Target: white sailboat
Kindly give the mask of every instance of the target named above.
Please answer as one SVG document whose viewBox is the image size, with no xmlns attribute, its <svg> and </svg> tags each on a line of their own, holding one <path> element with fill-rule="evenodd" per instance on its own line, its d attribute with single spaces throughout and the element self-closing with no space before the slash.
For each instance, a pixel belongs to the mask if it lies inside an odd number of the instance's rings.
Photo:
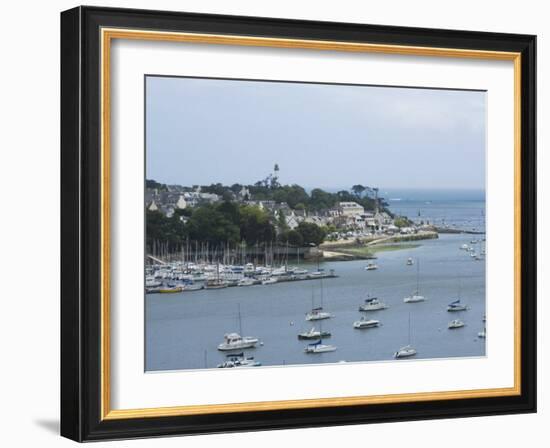
<svg viewBox="0 0 550 448">
<path fill-rule="evenodd" d="M 246 337 L 241 336 L 242 332 L 242 324 L 241 320 L 240 303 L 238 309 L 239 333 L 228 333 L 224 335 L 224 341 L 217 346 L 218 350 L 223 351 L 236 350 L 240 350 L 248 348 L 253 348 L 259 343 L 259 339 L 255 337 L 245 336 Z"/>
<path fill-rule="evenodd" d="M 416 281 L 417 279 L 416 291 L 412 294 L 410 296 L 406 297 L 403 299 L 404 303 L 414 303 L 421 302 L 426 300 L 426 298 L 419 293 L 419 275 L 420 263 L 421 262 L 417 261 L 417 276 Z"/>
<path fill-rule="evenodd" d="M 331 352 L 336 350 L 337 348 L 336 346 L 322 343 L 322 339 L 320 339 L 317 342 L 309 344 L 305 347 L 304 352 L 307 354 L 313 354 Z"/>
<path fill-rule="evenodd" d="M 323 306 L 323 283 L 322 278 L 320 282 L 321 294 L 321 307 L 314 307 L 314 291 L 312 288 L 312 308 L 311 312 L 307 313 L 305 317 L 306 321 L 312 321 L 328 319 L 332 317 L 331 312 L 324 311 Z"/>
<path fill-rule="evenodd" d="M 461 328 L 465 326 L 465 323 L 459 319 L 455 319 L 450 322 L 449 321 L 448 328 L 451 329 L 456 329 Z"/>
<path fill-rule="evenodd" d="M 378 268 L 378 267 L 375 263 L 371 262 L 370 261 L 364 269 L 368 271 L 375 270 L 379 269 Z"/>
<path fill-rule="evenodd" d="M 417 353 L 416 349 L 411 345 L 411 319 L 410 314 L 409 312 L 408 329 L 408 343 L 406 346 L 402 347 L 397 351 L 394 354 L 394 358 L 398 359 L 411 357 L 416 355 Z"/>
<path fill-rule="evenodd" d="M 452 312 L 465 311 L 469 309 L 469 307 L 465 304 L 461 303 L 461 282 L 459 278 L 458 287 L 458 292 L 457 297 L 455 300 L 448 304 L 447 309 L 448 312 Z"/>
</svg>

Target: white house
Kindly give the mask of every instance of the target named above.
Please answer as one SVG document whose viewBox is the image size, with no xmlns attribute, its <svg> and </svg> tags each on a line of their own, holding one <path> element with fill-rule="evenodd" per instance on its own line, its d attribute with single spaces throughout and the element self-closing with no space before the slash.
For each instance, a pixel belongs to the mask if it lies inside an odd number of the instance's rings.
<svg viewBox="0 0 550 448">
<path fill-rule="evenodd" d="M 355 202 L 339 202 L 338 206 L 342 215 L 344 216 L 348 216 L 361 215 L 365 213 L 364 207 Z"/>
</svg>

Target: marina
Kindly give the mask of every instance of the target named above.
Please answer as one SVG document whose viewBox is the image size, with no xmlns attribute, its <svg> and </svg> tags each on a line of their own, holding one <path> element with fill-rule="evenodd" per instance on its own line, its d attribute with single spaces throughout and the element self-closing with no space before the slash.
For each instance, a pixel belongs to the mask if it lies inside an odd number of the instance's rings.
<svg viewBox="0 0 550 448">
<path fill-rule="evenodd" d="M 229 350 L 238 350 L 244 360 L 254 357 L 252 364 L 261 363 L 257 368 L 286 365 L 349 362 L 385 361 L 397 358 L 423 359 L 485 356 L 485 263 L 476 261 L 459 248 L 464 244 L 470 244 L 471 234 L 444 234 L 438 239 L 424 241 L 420 247 L 379 253 L 376 264 L 381 268 L 373 272 L 365 272 L 365 261 L 302 263 L 299 267 L 302 277 L 314 272 L 306 281 L 277 281 L 269 286 L 256 283 L 247 286 L 197 290 L 192 293 L 184 291 L 168 294 L 146 294 L 146 371 L 214 368 L 229 361 L 224 351 L 218 348 L 221 344 L 234 342 Z M 448 330 L 450 314 L 447 310 L 456 295 L 459 276 L 461 304 L 467 305 L 468 310 L 456 310 L 452 315 L 467 324 L 458 330 Z M 354 322 L 360 322 L 364 305 L 369 312 L 364 321 L 373 320 L 380 322 L 375 328 L 361 331 L 354 327 Z M 411 304 L 402 301 L 418 287 L 429 300 Z M 409 315 L 412 321 L 412 329 L 409 343 L 408 328 Z M 415 268 L 408 266 L 408 259 L 414 259 Z M 239 349 L 241 341 L 252 346 Z M 330 334 L 330 344 L 325 343 L 326 333 Z"/>
</svg>

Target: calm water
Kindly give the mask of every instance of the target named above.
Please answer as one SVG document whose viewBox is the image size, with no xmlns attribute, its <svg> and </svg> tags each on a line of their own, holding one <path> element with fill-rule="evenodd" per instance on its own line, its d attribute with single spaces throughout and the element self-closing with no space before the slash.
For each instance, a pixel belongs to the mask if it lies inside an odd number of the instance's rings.
<svg viewBox="0 0 550 448">
<path fill-rule="evenodd" d="M 226 332 L 239 331 L 238 310 L 240 305 L 243 335 L 258 337 L 265 345 L 244 351 L 249 356 L 253 356 L 265 366 L 295 364 L 390 360 L 395 351 L 408 343 L 409 313 L 411 321 L 411 342 L 419 352 L 416 358 L 483 356 L 485 352 L 485 341 L 477 338 L 477 333 L 483 329 L 482 319 L 485 313 L 485 261 L 474 261 L 465 251 L 459 250 L 460 245 L 471 242 L 472 235 L 441 235 L 438 240 L 421 241 L 418 248 L 380 253 L 377 262 L 379 269 L 375 271 L 364 271 L 365 261 L 322 263 L 321 268 L 334 269 L 339 278 L 199 291 L 184 293 L 146 296 L 146 370 L 169 370 L 214 367 L 225 359 L 225 354 L 216 349 Z M 333 318 L 322 321 L 322 329 L 330 331 L 333 336 L 323 341 L 337 346 L 337 350 L 331 353 L 307 355 L 302 351 L 308 342 L 297 340 L 297 334 L 310 329 L 313 324 L 305 321 L 305 315 L 312 307 L 312 294 L 316 306 L 320 305 L 322 290 L 324 308 L 333 314 Z M 404 304 L 402 299 L 413 292 L 416 286 L 417 266 L 406 266 L 408 256 L 420 261 L 420 293 L 428 298 L 424 303 Z M 390 305 L 389 309 L 367 313 L 357 311 L 368 292 Z M 351 325 L 363 315 L 381 321 L 380 328 L 356 330 Z M 471 307 L 468 311 L 452 313 L 446 312 L 446 305 L 457 297 L 459 290 L 463 301 Z M 463 329 L 447 330 L 448 321 L 458 317 L 467 324 Z"/>
<path fill-rule="evenodd" d="M 422 221 L 441 226 L 448 225 L 458 229 L 466 230 L 485 231 L 485 195 L 484 191 L 473 190 L 469 191 L 447 190 L 436 192 L 421 190 L 408 190 L 402 191 L 397 190 L 384 192 L 390 208 L 395 213 L 406 216 L 416 222 Z"/>
</svg>

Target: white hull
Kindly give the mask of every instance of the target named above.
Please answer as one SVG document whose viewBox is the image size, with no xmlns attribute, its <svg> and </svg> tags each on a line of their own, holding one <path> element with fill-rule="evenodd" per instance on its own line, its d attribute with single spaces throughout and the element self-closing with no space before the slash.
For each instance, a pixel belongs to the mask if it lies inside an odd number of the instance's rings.
<svg viewBox="0 0 550 448">
<path fill-rule="evenodd" d="M 466 325 L 461 321 L 453 321 L 449 323 L 448 328 L 451 329 L 456 329 L 464 327 Z"/>
<path fill-rule="evenodd" d="M 306 347 L 303 351 L 308 354 L 313 354 L 331 352 L 335 351 L 337 349 L 335 346 L 329 345 L 318 345 L 314 347 Z"/>
<path fill-rule="evenodd" d="M 398 359 L 411 357 L 417 354 L 417 352 L 414 348 L 410 347 L 405 347 L 394 353 L 394 358 Z"/>
<path fill-rule="evenodd" d="M 377 320 L 367 320 L 361 321 L 355 321 L 352 326 L 356 329 L 363 329 L 374 328 L 379 326 L 379 321 Z"/>
<path fill-rule="evenodd" d="M 255 340 L 255 342 L 248 342 L 232 343 L 230 344 L 226 343 L 222 343 L 218 345 L 218 350 L 223 351 L 235 350 L 239 350 L 249 348 L 254 348 L 258 342 L 258 340 Z"/>
<path fill-rule="evenodd" d="M 464 305 L 465 306 L 449 306 L 447 309 L 448 312 L 465 311 L 469 310 L 468 309 L 468 307 Z"/>
<path fill-rule="evenodd" d="M 404 298 L 404 303 L 415 303 L 422 302 L 426 300 L 424 296 L 414 295 L 413 296 L 407 297 Z"/>
<path fill-rule="evenodd" d="M 306 316 L 306 320 L 309 321 L 314 321 L 328 319 L 331 317 L 331 314 L 327 312 L 321 312 L 323 313 L 307 314 Z"/>
<path fill-rule="evenodd" d="M 388 306 L 382 303 L 375 305 L 362 305 L 359 307 L 359 311 L 363 311 L 367 312 L 370 311 L 374 311 L 383 310 L 388 308 Z"/>
<path fill-rule="evenodd" d="M 252 337 L 242 337 L 236 333 L 233 333 L 224 335 L 224 342 L 218 345 L 218 350 L 223 351 L 235 350 L 239 350 L 249 348 L 254 348 L 259 341 L 259 339 Z"/>
</svg>

